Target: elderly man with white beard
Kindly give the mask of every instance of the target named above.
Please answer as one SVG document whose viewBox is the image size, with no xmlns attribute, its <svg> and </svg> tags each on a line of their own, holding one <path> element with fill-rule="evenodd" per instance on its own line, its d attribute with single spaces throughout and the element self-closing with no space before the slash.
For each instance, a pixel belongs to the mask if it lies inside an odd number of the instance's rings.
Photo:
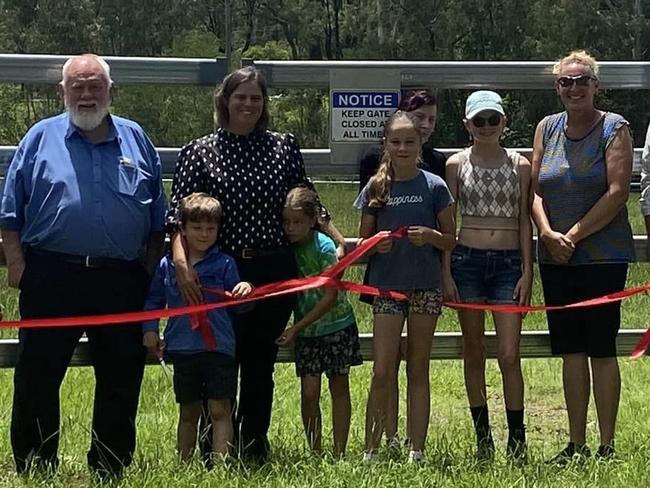
<svg viewBox="0 0 650 488">
<path fill-rule="evenodd" d="M 113 85 L 108 64 L 96 55 L 86 54 L 70 58 L 63 66 L 60 90 L 67 112 L 36 123 L 23 138 L 7 172 L 0 212 L 0 224 L 7 261 L 9 286 L 20 288 L 19 308 L 22 319 L 104 314 L 142 310 L 151 271 L 162 253 L 165 198 L 162 186 L 160 160 L 151 142 L 138 123 L 109 114 Z M 135 424 L 145 356 L 139 324 L 128 324 L 97 327 L 22 328 L 14 381 L 11 441 L 17 471 L 21 473 L 33 469 L 52 472 L 58 467 L 59 411 L 59 390 L 73 352 L 84 331 L 88 338 L 96 382 L 90 445 L 87 458 L 89 466 L 100 478 L 119 476 L 131 462 L 135 446 Z"/>
</svg>

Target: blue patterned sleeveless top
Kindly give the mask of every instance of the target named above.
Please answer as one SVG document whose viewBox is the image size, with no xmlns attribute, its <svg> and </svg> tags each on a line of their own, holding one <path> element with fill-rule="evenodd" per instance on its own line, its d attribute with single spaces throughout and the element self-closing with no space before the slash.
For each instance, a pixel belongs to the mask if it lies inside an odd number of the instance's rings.
<svg viewBox="0 0 650 488">
<path fill-rule="evenodd" d="M 569 139 L 565 133 L 567 114 L 563 112 L 548 116 L 544 119 L 543 152 L 538 181 L 551 228 L 556 231 L 565 233 L 588 212 L 607 190 L 607 180 L 605 154 L 607 148 L 620 128 L 629 124 L 621 115 L 607 112 L 591 131 L 584 138 L 577 140 Z M 627 215 L 627 210 L 624 206 L 610 223 L 602 229 L 579 242 L 568 265 L 598 263 L 630 262 L 634 256 L 634 247 L 632 234 Z M 554 263 L 550 254 L 540 240 L 538 247 L 538 260 L 543 263 Z"/>
</svg>

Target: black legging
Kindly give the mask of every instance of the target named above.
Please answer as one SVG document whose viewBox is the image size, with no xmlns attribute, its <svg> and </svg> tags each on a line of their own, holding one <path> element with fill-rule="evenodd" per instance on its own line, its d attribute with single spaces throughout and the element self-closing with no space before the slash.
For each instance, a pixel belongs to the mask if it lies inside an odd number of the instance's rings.
<svg viewBox="0 0 650 488">
<path fill-rule="evenodd" d="M 233 406 L 233 419 L 235 436 L 240 454 L 265 462 L 269 451 L 267 436 L 270 423 L 274 388 L 273 375 L 278 348 L 275 342 L 286 326 L 295 304 L 295 294 L 272 299 L 257 301 L 251 308 L 242 313 L 235 310 L 233 314 L 236 342 L 236 357 L 240 378 L 238 399 Z M 241 279 L 250 282 L 255 286 L 297 277 L 297 268 L 292 250 L 287 247 L 286 252 L 266 257 L 259 257 L 252 259 L 236 259 Z M 202 447 L 204 454 L 209 451 L 210 435 L 205 435 Z M 202 433 L 207 434 L 208 429 L 201 429 Z"/>
</svg>

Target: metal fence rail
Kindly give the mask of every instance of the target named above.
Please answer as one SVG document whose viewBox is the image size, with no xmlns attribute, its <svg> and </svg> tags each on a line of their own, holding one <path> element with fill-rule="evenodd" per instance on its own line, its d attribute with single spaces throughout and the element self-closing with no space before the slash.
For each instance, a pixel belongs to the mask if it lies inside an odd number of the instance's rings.
<svg viewBox="0 0 650 488">
<path fill-rule="evenodd" d="M 313 177 L 344 178 L 351 178 L 358 177 L 358 161 L 351 161 L 347 164 L 331 164 L 330 159 L 330 149 L 304 149 L 301 151 L 305 164 L 307 174 Z M 163 177 L 168 179 L 172 177 L 177 156 L 181 148 L 159 147 L 158 151 L 160 155 L 163 168 Z M 7 167 L 16 148 L 15 146 L 0 146 L 0 176 L 4 175 Z M 637 147 L 634 151 L 633 172 L 633 181 L 637 182 L 640 176 L 642 149 Z M 529 148 L 518 148 L 517 151 L 530 159 L 533 150 Z M 459 150 L 455 148 L 445 148 L 439 150 L 446 154 L 450 155 Z"/>
<path fill-rule="evenodd" d="M 550 89 L 553 81 L 552 68 L 554 61 L 475 62 L 471 61 L 253 61 L 253 65 L 264 72 L 271 88 L 327 88 L 329 84 L 329 71 L 333 69 L 352 69 L 361 71 L 380 68 L 400 70 L 402 85 L 425 85 L 438 88 L 469 89 L 487 88 L 498 89 Z M 114 81 L 125 84 L 183 84 L 213 86 L 228 73 L 225 59 L 193 58 L 174 58 L 116 57 L 106 56 L 106 60 L 110 64 Z M 39 83 L 54 84 L 60 81 L 61 68 L 68 56 L 23 54 L 0 54 L 0 82 L 11 83 Z M 618 62 L 600 62 L 602 88 L 610 89 L 650 89 L 650 62 Z"/>
<path fill-rule="evenodd" d="M 137 57 L 114 57 L 108 56 L 103 58 L 109 63 L 111 70 L 111 78 L 122 84 L 176 84 L 214 86 L 228 74 L 228 69 L 225 59 L 195 58 L 159 58 Z M 69 56 L 53 55 L 11 54 L 0 54 L 0 82 L 7 83 L 32 83 L 55 84 L 59 83 L 61 79 L 61 68 Z"/>
<path fill-rule="evenodd" d="M 336 69 L 375 70 L 379 68 L 400 70 L 402 85 L 407 86 L 425 85 L 434 88 L 457 89 L 528 89 L 532 90 L 549 89 L 553 86 L 554 77 L 552 73 L 553 61 L 514 61 L 510 62 L 474 61 L 412 61 L 408 62 L 396 61 L 254 61 L 255 67 L 263 71 L 271 87 L 304 87 L 325 88 L 329 87 L 329 70 Z M 599 62 L 601 86 L 606 89 L 650 89 L 650 62 Z"/>
<path fill-rule="evenodd" d="M 462 335 L 457 332 L 441 332 L 435 334 L 431 351 L 430 359 L 440 360 L 462 359 Z M 551 357 L 550 341 L 547 331 L 522 331 L 520 347 L 521 358 L 536 358 Z M 634 329 L 624 329 L 619 332 L 617 339 L 617 355 L 622 356 L 629 356 L 635 346 L 645 331 Z M 13 368 L 16 362 L 18 343 L 18 339 L 2 339 L 0 343 L 0 368 Z M 85 337 L 75 349 L 71 362 L 71 366 L 91 366 L 90 355 L 90 348 Z M 372 347 L 372 334 L 360 334 L 361 352 L 364 359 L 369 361 L 373 360 Z M 492 358 L 497 358 L 497 345 L 496 334 L 492 331 L 487 331 L 486 336 L 487 357 Z M 288 348 L 280 348 L 276 362 L 281 363 L 293 362 L 293 350 Z M 147 364 L 157 364 L 157 359 L 150 355 L 147 359 Z M 406 336 L 402 338 L 403 342 Z"/>
</svg>

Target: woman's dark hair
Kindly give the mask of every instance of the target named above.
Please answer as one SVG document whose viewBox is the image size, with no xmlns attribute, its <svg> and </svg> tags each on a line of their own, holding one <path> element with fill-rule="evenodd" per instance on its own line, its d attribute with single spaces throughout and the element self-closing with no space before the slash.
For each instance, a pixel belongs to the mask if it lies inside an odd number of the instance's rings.
<svg viewBox="0 0 650 488">
<path fill-rule="evenodd" d="M 253 81 L 257 83 L 263 95 L 263 106 L 261 115 L 254 128 L 254 132 L 262 132 L 266 130 L 269 124 L 268 99 L 268 91 L 266 81 L 262 73 L 252 66 L 248 66 L 235 71 L 229 74 L 216 89 L 214 93 L 214 117 L 215 127 L 227 128 L 229 121 L 228 102 L 230 97 L 240 84 Z"/>
<path fill-rule="evenodd" d="M 434 94 L 428 89 L 420 88 L 418 89 L 412 89 L 405 92 L 402 97 L 399 105 L 398 110 L 409 112 L 416 110 L 423 106 L 437 106 L 437 100 Z"/>
</svg>

